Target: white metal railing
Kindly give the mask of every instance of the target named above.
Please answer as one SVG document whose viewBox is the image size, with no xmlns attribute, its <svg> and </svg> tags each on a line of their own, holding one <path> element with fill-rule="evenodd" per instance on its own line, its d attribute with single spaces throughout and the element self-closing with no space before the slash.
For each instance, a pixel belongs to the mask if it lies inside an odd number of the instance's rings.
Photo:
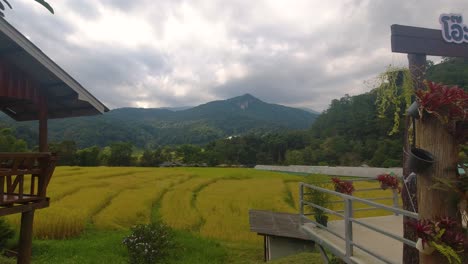
<svg viewBox="0 0 468 264">
<path fill-rule="evenodd" d="M 354 212 L 368 210 L 385 210 L 393 213 L 396 215 L 402 215 L 414 219 L 419 218 L 417 213 L 412 212 L 398 208 L 398 195 L 396 191 L 393 192 L 393 206 L 390 206 L 374 202 L 376 200 L 390 199 L 385 197 L 381 197 L 370 199 L 361 198 L 312 185 L 301 182 L 299 187 L 300 197 L 300 215 L 301 221 L 305 220 L 314 224 L 324 230 L 345 241 L 345 253 L 343 256 L 337 252 L 333 252 L 337 254 L 347 263 L 353 263 L 351 259 L 353 255 L 353 247 L 356 247 L 370 255 L 386 263 L 394 263 L 377 253 L 373 252 L 362 245 L 356 243 L 353 239 L 352 227 L 354 222 L 366 228 L 401 242 L 415 248 L 416 243 L 403 237 L 388 232 L 380 228 L 368 224 L 354 217 Z M 315 214 L 305 212 L 305 207 L 312 207 L 323 211 L 323 212 L 341 217 L 344 221 L 344 235 L 340 234 L 329 228 L 308 217 Z M 344 203 L 344 210 L 336 211 L 313 203 L 304 199 L 304 195 L 310 194 L 306 190 L 312 190 L 321 192 L 336 196 L 342 199 L 331 203 Z M 354 201 L 370 206 L 366 208 L 353 208 Z M 355 191 L 363 191 L 380 190 L 380 188 L 369 188 Z M 369 182 L 369 179 L 364 180 Z"/>
</svg>

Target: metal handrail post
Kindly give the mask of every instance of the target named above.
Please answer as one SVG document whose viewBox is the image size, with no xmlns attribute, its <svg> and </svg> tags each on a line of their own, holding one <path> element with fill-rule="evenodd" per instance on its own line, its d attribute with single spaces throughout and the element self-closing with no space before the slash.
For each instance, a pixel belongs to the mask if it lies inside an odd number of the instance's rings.
<svg viewBox="0 0 468 264">
<path fill-rule="evenodd" d="M 394 189 L 392 190 L 393 194 L 393 207 L 395 208 L 399 208 L 399 198 L 398 193 L 396 189 Z M 396 212 L 394 212 L 394 215 L 398 216 L 399 214 Z"/>
<path fill-rule="evenodd" d="M 304 208 L 303 198 L 304 192 L 304 187 L 303 183 L 300 183 L 299 188 L 299 199 L 300 217 L 300 222 L 301 226 L 303 224 Z"/>
<path fill-rule="evenodd" d="M 353 208 L 351 199 L 345 198 L 345 216 L 344 220 L 345 228 L 345 240 L 346 258 L 349 259 L 352 255 L 353 257 L 353 245 L 352 243 L 353 239 L 352 222 L 351 220 L 353 216 Z"/>
</svg>

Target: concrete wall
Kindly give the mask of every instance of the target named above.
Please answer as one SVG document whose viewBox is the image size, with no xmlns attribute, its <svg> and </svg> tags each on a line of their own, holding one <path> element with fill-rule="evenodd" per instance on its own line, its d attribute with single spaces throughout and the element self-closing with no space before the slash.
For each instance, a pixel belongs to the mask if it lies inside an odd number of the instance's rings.
<svg viewBox="0 0 468 264">
<path fill-rule="evenodd" d="M 266 236 L 267 250 L 267 255 L 268 253 L 267 261 L 273 260 L 291 255 L 297 254 L 303 252 L 309 252 L 313 251 L 314 247 L 314 241 L 309 241 L 293 238 L 282 237 L 272 236 Z"/>
<path fill-rule="evenodd" d="M 296 165 L 284 166 L 262 165 L 256 165 L 254 169 L 263 170 L 273 171 L 288 172 L 298 173 L 313 174 L 320 174 L 342 176 L 351 176 L 373 178 L 380 174 L 393 172 L 398 176 L 402 177 L 402 168 L 386 168 L 364 167 L 348 167 L 340 166 L 336 167 L 322 166 L 304 166 Z"/>
</svg>

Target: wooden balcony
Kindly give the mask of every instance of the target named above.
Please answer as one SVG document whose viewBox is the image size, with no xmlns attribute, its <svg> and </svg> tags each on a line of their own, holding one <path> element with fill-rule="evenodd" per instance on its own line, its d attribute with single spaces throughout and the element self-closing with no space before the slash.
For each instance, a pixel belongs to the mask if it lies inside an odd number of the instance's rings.
<svg viewBox="0 0 468 264">
<path fill-rule="evenodd" d="M 55 168 L 57 158 L 56 155 L 46 152 L 40 152 L 36 153 L 0 153 L 0 216 L 28 211 L 35 209 L 43 208 L 49 206 L 49 199 L 46 195 L 47 187 Z"/>
</svg>

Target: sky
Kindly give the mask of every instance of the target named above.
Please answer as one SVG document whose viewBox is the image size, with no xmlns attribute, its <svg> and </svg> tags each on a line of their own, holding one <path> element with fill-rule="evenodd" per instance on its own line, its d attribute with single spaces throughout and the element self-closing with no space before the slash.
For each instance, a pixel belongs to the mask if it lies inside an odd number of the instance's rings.
<svg viewBox="0 0 468 264">
<path fill-rule="evenodd" d="M 6 19 L 94 95 L 111 109 L 123 107 L 166 107 L 193 106 L 215 100 L 221 100 L 249 93 L 264 101 L 296 107 L 305 107 L 319 111 L 325 110 L 333 99 L 337 99 L 347 94 L 354 95 L 369 91 L 377 76 L 390 65 L 403 67 L 407 65 L 406 54 L 391 53 L 390 40 L 390 25 L 397 24 L 440 29 L 439 15 L 443 13 L 460 13 L 468 20 L 468 1 L 464 0 L 299 0 L 199 0 L 182 1 L 173 0 L 47 0 L 56 11 L 54 15 L 32 0 L 10 1 L 14 9 L 5 11 Z M 437 62 L 439 58 L 428 58 Z"/>
</svg>

